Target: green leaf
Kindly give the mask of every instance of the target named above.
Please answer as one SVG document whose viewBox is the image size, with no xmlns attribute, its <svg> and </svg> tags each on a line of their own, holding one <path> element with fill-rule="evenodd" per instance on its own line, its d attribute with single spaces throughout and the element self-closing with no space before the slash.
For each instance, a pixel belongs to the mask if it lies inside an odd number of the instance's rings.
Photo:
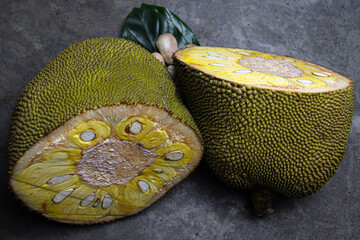
<svg viewBox="0 0 360 240">
<path fill-rule="evenodd" d="M 201 45 L 200 44 L 191 30 L 184 22 L 168 9 L 164 7 L 145 4 L 142 4 L 140 8 L 134 8 L 125 20 L 122 32 L 122 37 L 139 43 L 151 52 L 157 51 L 156 44 L 155 45 L 158 36 L 164 33 L 170 33 L 174 35 L 177 40 L 179 49 L 189 44 Z"/>
</svg>

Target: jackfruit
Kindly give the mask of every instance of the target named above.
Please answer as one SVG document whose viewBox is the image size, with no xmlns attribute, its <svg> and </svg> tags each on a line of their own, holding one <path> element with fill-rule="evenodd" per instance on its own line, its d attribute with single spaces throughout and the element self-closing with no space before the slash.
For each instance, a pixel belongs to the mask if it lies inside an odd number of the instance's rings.
<svg viewBox="0 0 360 240">
<path fill-rule="evenodd" d="M 82 41 L 74 44 L 60 53 L 46 65 L 44 69 L 30 82 L 21 94 L 14 109 L 8 145 L 10 184 L 15 194 L 28 207 L 55 221 L 77 224 L 87 224 L 108 221 L 137 213 L 149 206 L 190 173 L 196 167 L 202 155 L 202 149 L 199 132 L 192 117 L 179 98 L 170 74 L 162 64 L 146 50 L 131 41 L 114 38 L 96 38 Z"/>
<path fill-rule="evenodd" d="M 204 160 L 212 171 L 224 182 L 238 189 L 255 189 L 255 200 L 261 201 L 261 193 L 277 193 L 289 197 L 302 197 L 316 192 L 333 176 L 339 166 L 344 154 L 351 125 L 354 97 L 354 86 L 351 80 L 323 67 L 293 58 L 242 49 L 215 47 L 193 47 L 177 51 L 173 57 L 179 84 L 185 101 L 202 134 L 204 142 Z"/>
</svg>

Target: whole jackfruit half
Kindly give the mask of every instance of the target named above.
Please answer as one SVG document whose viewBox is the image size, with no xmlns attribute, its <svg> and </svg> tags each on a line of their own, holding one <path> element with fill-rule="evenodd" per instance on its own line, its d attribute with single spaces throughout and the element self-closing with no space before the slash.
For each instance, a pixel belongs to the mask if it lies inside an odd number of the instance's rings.
<svg viewBox="0 0 360 240">
<path fill-rule="evenodd" d="M 125 39 L 107 38 L 95 38 L 76 43 L 58 54 L 28 85 L 20 96 L 13 113 L 8 148 L 10 183 L 15 194 L 25 205 L 51 219 L 62 222 L 78 224 L 87 224 L 108 221 L 134 214 L 146 208 L 163 195 L 172 187 L 187 176 L 197 165 L 202 155 L 202 150 L 199 133 L 194 121 L 178 96 L 170 75 L 166 68 L 147 51 L 138 45 Z"/>
<path fill-rule="evenodd" d="M 289 197 L 302 197 L 316 192 L 334 175 L 344 155 L 351 125 L 354 97 L 354 86 L 351 80 L 323 67 L 293 58 L 241 49 L 214 47 L 193 47 L 183 49 L 175 53 L 174 58 L 178 79 L 185 101 L 201 132 L 204 142 L 204 160 L 213 172 L 224 182 L 236 188 L 245 189 L 253 189 L 255 206 L 258 215 L 272 212 L 269 194 L 276 193 Z"/>
</svg>

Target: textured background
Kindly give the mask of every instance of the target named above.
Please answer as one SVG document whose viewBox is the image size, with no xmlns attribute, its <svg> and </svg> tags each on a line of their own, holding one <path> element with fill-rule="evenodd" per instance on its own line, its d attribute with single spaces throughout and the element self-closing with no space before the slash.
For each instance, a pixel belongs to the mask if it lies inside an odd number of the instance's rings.
<svg viewBox="0 0 360 240">
<path fill-rule="evenodd" d="M 147 1 L 147 3 L 166 6 L 187 23 L 192 29 L 202 45 L 237 47 L 286 55 L 323 65 L 348 77 L 355 81 L 355 109 L 348 147 L 342 163 L 336 174 L 317 194 L 299 199 L 279 199 L 276 206 L 276 214 L 263 218 L 257 218 L 253 215 L 248 192 L 234 190 L 222 184 L 202 165 L 188 178 L 169 192 L 147 210 L 135 216 L 109 223 L 89 226 L 71 226 L 50 221 L 35 213 L 29 211 L 13 198 L 7 187 L 6 166 L 6 154 L 7 138 L 12 109 L 20 92 L 51 58 L 68 46 L 80 40 L 97 36 L 119 37 L 124 19 L 133 7 L 139 7 L 142 2 L 137 0 L 115 1 L 108 0 L 84 1 L 20 1 L 0 0 L 0 179 L 0 239 L 182 239 L 360 239 L 360 53 L 360 1 L 320 0 L 293 0 L 281 1 L 265 0 L 253 1 L 227 0 L 221 1 L 217 0 Z"/>
</svg>

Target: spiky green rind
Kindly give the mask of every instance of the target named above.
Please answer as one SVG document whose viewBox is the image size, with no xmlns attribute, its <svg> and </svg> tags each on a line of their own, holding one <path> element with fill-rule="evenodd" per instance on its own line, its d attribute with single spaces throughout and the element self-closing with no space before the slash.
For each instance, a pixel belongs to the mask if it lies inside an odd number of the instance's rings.
<svg viewBox="0 0 360 240">
<path fill-rule="evenodd" d="M 8 152 L 9 164 L 9 174 L 11 174 L 15 162 L 35 143 L 71 118 L 90 109 L 121 104 L 144 104 L 158 107 L 166 110 L 198 132 L 195 124 L 189 112 L 181 102 L 169 73 L 163 65 L 151 55 L 148 51 L 131 41 L 117 38 L 96 38 L 82 41 L 74 44 L 61 52 L 49 62 L 46 66 L 26 87 L 19 97 L 13 113 L 12 122 L 9 138 Z"/>
<path fill-rule="evenodd" d="M 319 93 L 301 93 L 261 89 L 229 82 L 206 75 L 191 68 L 175 59 L 178 81 L 183 93 L 185 101 L 201 132 L 204 143 L 204 160 L 212 170 L 222 181 L 236 188 L 247 189 L 262 188 L 272 190 L 288 197 L 299 197 L 312 194 L 317 191 L 333 176 L 342 160 L 345 151 L 351 124 L 354 98 L 354 89 L 353 84 L 342 90 Z"/>
</svg>

